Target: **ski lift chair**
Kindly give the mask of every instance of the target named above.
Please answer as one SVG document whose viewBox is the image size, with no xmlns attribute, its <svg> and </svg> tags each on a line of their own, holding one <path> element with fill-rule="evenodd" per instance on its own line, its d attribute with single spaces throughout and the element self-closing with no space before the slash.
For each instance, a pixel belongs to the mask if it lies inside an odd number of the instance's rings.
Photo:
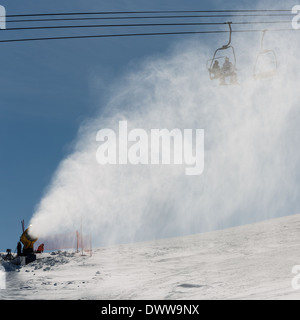
<svg viewBox="0 0 300 320">
<path fill-rule="evenodd" d="M 265 35 L 268 30 L 264 30 L 262 35 L 261 44 L 261 48 L 259 54 L 258 54 L 254 65 L 253 72 L 253 76 L 255 80 L 265 79 L 272 78 L 277 74 L 278 64 L 277 57 L 274 51 L 269 49 L 264 49 L 264 39 Z"/>
<path fill-rule="evenodd" d="M 235 73 L 236 67 L 236 56 L 234 48 L 231 44 L 232 28 L 231 26 L 232 22 L 228 22 L 225 24 L 228 24 L 229 28 L 229 40 L 227 44 L 219 48 L 215 51 L 212 59 L 208 60 L 206 66 L 208 70 L 210 79 L 212 80 L 219 79 L 223 77 L 224 81 L 226 77 L 231 76 Z M 214 69 L 215 64 L 219 65 L 220 61 L 223 61 L 227 57 L 230 56 L 232 57 L 232 70 L 233 68 L 232 74 L 222 73 L 221 67 L 218 71 L 215 67 Z M 226 55 L 219 56 L 217 55 L 222 52 L 222 53 L 226 53 Z"/>
</svg>

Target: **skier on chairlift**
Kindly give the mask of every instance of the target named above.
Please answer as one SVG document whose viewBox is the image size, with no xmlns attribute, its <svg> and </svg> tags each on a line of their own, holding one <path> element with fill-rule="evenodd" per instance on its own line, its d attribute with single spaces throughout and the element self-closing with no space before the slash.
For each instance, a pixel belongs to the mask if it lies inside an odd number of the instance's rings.
<svg viewBox="0 0 300 320">
<path fill-rule="evenodd" d="M 215 60 L 213 66 L 212 65 L 211 71 L 212 79 L 220 79 L 220 85 L 225 85 L 225 78 L 223 70 L 220 68 L 219 61 L 217 60 Z"/>
<path fill-rule="evenodd" d="M 225 77 L 229 77 L 230 79 L 230 84 L 236 84 L 237 82 L 237 77 L 236 70 L 234 66 L 230 61 L 228 57 L 226 57 L 222 67 L 223 74 L 224 80 L 224 82 L 220 84 L 225 84 Z"/>
<path fill-rule="evenodd" d="M 217 79 L 220 78 L 221 74 L 221 72 L 222 72 L 220 67 L 219 65 L 219 61 L 217 60 L 215 60 L 212 68 L 211 71 L 213 78 L 213 79 Z"/>
</svg>

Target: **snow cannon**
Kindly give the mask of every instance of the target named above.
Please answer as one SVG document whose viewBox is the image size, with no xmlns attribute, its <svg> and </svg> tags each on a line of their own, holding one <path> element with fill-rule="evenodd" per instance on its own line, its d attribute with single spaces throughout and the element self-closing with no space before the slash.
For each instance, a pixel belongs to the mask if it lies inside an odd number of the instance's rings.
<svg viewBox="0 0 300 320">
<path fill-rule="evenodd" d="M 25 256 L 26 258 L 26 264 L 30 262 L 32 262 L 36 260 L 36 256 L 34 253 L 34 243 L 39 239 L 34 237 L 30 234 L 30 230 L 31 226 L 29 226 L 22 234 L 20 238 L 20 242 L 21 241 L 23 245 L 23 249 L 22 252 L 19 252 L 20 257 L 21 256 Z"/>
</svg>

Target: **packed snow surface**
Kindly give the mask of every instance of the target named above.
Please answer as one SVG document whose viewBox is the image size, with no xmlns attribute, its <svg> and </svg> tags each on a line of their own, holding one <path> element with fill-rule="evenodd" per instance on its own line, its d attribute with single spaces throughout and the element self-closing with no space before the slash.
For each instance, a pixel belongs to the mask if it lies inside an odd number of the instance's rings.
<svg viewBox="0 0 300 320">
<path fill-rule="evenodd" d="M 295 290 L 292 286 L 292 282 L 296 275 L 292 273 L 293 266 L 300 265 L 300 214 L 253 224 L 207 233 L 140 243 L 121 245 L 94 249 L 92 256 L 66 251 L 39 254 L 37 261 L 25 266 L 19 267 L 6 266 L 6 289 L 0 290 L 0 299 L 110 299 L 210 299 L 300 299 L 300 290 Z"/>
</svg>

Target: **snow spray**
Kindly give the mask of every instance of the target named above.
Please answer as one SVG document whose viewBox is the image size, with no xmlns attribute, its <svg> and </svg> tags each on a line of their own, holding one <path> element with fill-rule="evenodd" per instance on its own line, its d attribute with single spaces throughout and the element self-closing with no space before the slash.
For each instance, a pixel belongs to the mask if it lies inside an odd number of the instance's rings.
<svg viewBox="0 0 300 320">
<path fill-rule="evenodd" d="M 297 32 L 268 32 L 265 38 L 265 47 L 275 51 L 279 62 L 278 73 L 270 79 L 253 80 L 253 66 L 260 48 L 261 33 L 233 34 L 232 44 L 236 49 L 238 85 L 220 86 L 218 82 L 210 80 L 205 62 L 211 58 L 215 49 L 226 42 L 226 35 L 214 35 L 206 45 L 204 37 L 193 37 L 176 44 L 159 58 L 147 58 L 135 69 L 120 78 L 112 85 L 110 99 L 92 119 L 87 119 L 80 128 L 74 149 L 59 165 L 30 222 L 34 233 L 42 235 L 76 229 L 82 221 L 85 230 L 92 233 L 94 245 L 102 245 L 149 240 L 209 231 L 299 212 L 300 172 L 299 125 L 300 121 L 299 102 L 300 98 L 299 81 L 299 44 Z M 132 164 L 100 165 L 96 156 L 99 145 L 96 137 L 99 130 L 109 128 L 117 132 L 120 121 L 126 121 L 129 130 L 140 128 L 148 132 L 153 128 L 205 130 L 205 166 L 202 175 L 184 175 L 185 165 L 165 165 L 161 163 L 154 165 Z"/>
</svg>

